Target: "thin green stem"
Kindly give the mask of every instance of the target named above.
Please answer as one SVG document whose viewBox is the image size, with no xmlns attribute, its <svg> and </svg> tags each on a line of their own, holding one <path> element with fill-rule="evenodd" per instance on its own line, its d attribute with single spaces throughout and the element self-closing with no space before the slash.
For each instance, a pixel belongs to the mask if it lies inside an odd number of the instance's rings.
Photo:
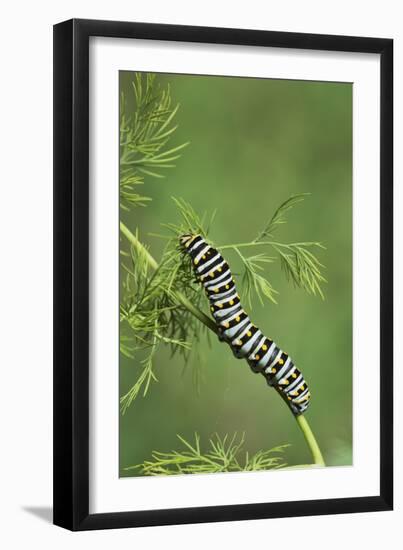
<svg viewBox="0 0 403 550">
<path fill-rule="evenodd" d="M 261 241 L 257 242 L 253 241 L 252 242 L 244 243 L 240 243 L 225 245 L 220 245 L 220 250 L 227 249 L 233 249 L 238 248 L 255 246 L 266 245 L 270 245 L 274 244 L 273 242 L 265 241 Z"/>
<path fill-rule="evenodd" d="M 321 466 L 325 466 L 325 464 L 321 451 L 314 435 L 305 417 L 301 415 L 296 417 L 297 423 L 300 428 L 309 447 L 313 458 L 314 464 Z"/>
<path fill-rule="evenodd" d="M 220 245 L 220 250 L 227 249 L 233 249 L 245 247 L 260 246 L 276 246 L 286 248 L 290 247 L 290 244 L 277 242 L 278 241 L 253 241 L 251 242 L 241 243 L 224 245 Z M 318 242 L 298 242 L 294 243 L 293 241 L 292 246 L 296 246 L 313 245 L 317 246 L 321 248 L 325 248 Z"/>
<path fill-rule="evenodd" d="M 321 466 L 325 466 L 324 460 L 317 442 L 309 425 L 305 417 L 300 415 L 295 418 L 303 434 L 312 455 L 315 464 Z M 208 328 L 217 334 L 217 328 L 212 319 L 211 319 L 195 306 L 181 293 L 177 291 L 173 291 L 173 296 L 186 308 Z M 125 236 L 135 249 L 140 252 L 145 256 L 150 267 L 155 270 L 158 269 L 158 264 L 151 254 L 145 248 L 133 233 L 120 221 L 120 229 Z M 220 248 L 229 248 L 249 245 L 245 244 L 222 247 Z M 252 243 L 255 244 L 269 244 L 267 243 Z"/>
<path fill-rule="evenodd" d="M 158 264 L 156 261 L 148 251 L 125 225 L 123 222 L 120 222 L 120 230 L 134 247 L 137 251 L 144 254 L 150 267 L 155 270 L 158 268 Z"/>
<path fill-rule="evenodd" d="M 173 294 L 180 303 L 186 308 L 196 317 L 211 330 L 217 335 L 217 328 L 214 322 L 206 315 L 181 293 L 177 291 L 174 291 Z"/>
</svg>

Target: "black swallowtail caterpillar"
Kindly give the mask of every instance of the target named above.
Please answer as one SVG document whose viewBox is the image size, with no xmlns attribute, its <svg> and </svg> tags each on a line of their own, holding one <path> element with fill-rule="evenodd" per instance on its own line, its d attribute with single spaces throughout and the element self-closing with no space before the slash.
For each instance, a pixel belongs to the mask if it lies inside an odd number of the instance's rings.
<svg viewBox="0 0 403 550">
<path fill-rule="evenodd" d="M 217 326 L 220 340 L 228 343 L 236 358 L 246 359 L 253 372 L 263 374 L 268 384 L 276 389 L 287 403 L 294 414 L 299 415 L 305 412 L 310 402 L 310 392 L 302 374 L 287 354 L 278 347 L 275 342 L 265 336 L 250 320 L 243 308 L 228 264 L 219 252 L 208 244 L 200 235 L 187 235 L 180 236 L 180 247 L 191 257 L 194 271 L 197 279 L 203 286 L 210 303 L 210 308 Z"/>
</svg>

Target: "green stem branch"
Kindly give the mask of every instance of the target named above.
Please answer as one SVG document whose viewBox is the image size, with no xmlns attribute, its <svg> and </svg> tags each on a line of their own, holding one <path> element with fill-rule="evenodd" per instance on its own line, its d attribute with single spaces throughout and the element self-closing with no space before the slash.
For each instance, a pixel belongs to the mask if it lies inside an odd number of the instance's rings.
<svg viewBox="0 0 403 550">
<path fill-rule="evenodd" d="M 216 334 L 218 334 L 217 328 L 214 322 L 198 308 L 192 304 L 192 302 L 185 297 L 182 293 L 175 291 L 174 290 L 173 294 L 179 302 L 193 314 L 197 318 L 211 330 Z"/>
<path fill-rule="evenodd" d="M 313 458 L 314 464 L 321 466 L 325 466 L 325 464 L 321 451 L 314 435 L 306 419 L 302 414 L 296 417 L 297 424 L 300 428 L 309 447 Z"/>
<path fill-rule="evenodd" d="M 252 241 L 252 242 L 232 244 L 220 246 L 220 250 L 227 249 L 234 249 L 246 247 L 261 246 L 276 246 L 285 248 L 289 248 L 291 246 L 301 246 L 314 245 L 321 248 L 324 248 L 322 244 L 318 242 L 294 242 L 290 244 L 286 243 L 283 243 L 275 241 Z"/>
<path fill-rule="evenodd" d="M 313 457 L 314 464 L 321 466 L 325 465 L 324 460 L 317 442 L 309 425 L 305 417 L 301 415 L 296 417 L 297 423 L 302 432 Z M 216 334 L 217 334 L 217 328 L 212 319 L 211 319 L 198 308 L 191 303 L 183 294 L 177 291 L 173 291 L 173 295 L 179 303 L 187 309 L 206 326 Z M 158 264 L 151 254 L 145 248 L 133 233 L 120 221 L 120 229 L 122 233 L 136 250 L 145 256 L 150 267 L 155 270 L 159 268 Z M 228 246 L 220 248 L 230 248 Z M 239 247 L 239 245 L 235 245 L 234 246 Z"/>
</svg>

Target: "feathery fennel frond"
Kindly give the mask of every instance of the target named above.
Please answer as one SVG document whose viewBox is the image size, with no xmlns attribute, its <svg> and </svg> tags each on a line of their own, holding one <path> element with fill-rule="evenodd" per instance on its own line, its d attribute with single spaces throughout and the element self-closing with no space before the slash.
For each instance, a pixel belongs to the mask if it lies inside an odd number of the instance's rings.
<svg viewBox="0 0 403 550">
<path fill-rule="evenodd" d="M 177 240 L 173 238 L 166 246 L 159 264 L 150 261 L 150 254 L 144 245 L 130 248 L 130 260 L 121 264 L 126 274 L 123 283 L 120 312 L 121 330 L 121 352 L 132 357 L 141 352 L 147 356 L 141 363 L 141 371 L 132 387 L 121 398 L 122 413 L 126 411 L 128 407 L 140 393 L 140 389 L 145 385 L 145 395 L 151 381 L 157 379 L 153 374 L 153 357 L 161 344 L 170 346 L 172 356 L 178 353 L 183 357 L 185 364 L 189 359 L 191 351 L 197 344 L 204 333 L 206 328 L 192 312 L 198 308 L 201 297 L 200 289 L 193 284 L 194 277 L 189 264 L 178 260 Z M 140 244 L 138 233 L 131 237 Z M 184 306 L 185 301 L 190 307 Z"/>
<path fill-rule="evenodd" d="M 215 216 L 215 210 L 208 220 L 206 211 L 202 216 L 198 214 L 191 205 L 181 198 L 171 197 L 175 204 L 178 210 L 178 214 L 180 215 L 179 222 L 175 223 L 162 224 L 162 226 L 166 228 L 176 237 L 185 234 L 199 234 L 206 238 L 207 237 Z"/>
<path fill-rule="evenodd" d="M 181 150 L 189 144 L 185 143 L 171 147 L 168 144 L 178 126 L 173 123 L 179 108 L 179 103 L 173 108 L 169 85 L 164 89 L 157 83 L 154 74 L 144 73 L 135 73 L 132 88 L 135 107 L 131 116 L 127 115 L 127 99 L 122 92 L 120 100 L 120 195 L 121 207 L 128 210 L 130 206 L 143 206 L 151 199 L 138 193 L 138 186 L 143 184 L 145 176 L 164 178 L 163 170 L 175 167 L 174 162 L 181 157 Z"/>
<path fill-rule="evenodd" d="M 137 185 L 143 185 L 143 177 L 141 176 L 126 174 L 128 175 L 120 177 L 120 207 L 128 212 L 131 209 L 126 205 L 145 207 L 147 202 L 151 201 L 150 197 L 143 196 L 135 191 Z"/>
<path fill-rule="evenodd" d="M 288 465 L 284 462 L 283 462 L 281 454 L 283 453 L 286 448 L 290 446 L 289 444 L 284 444 L 286 445 L 281 445 L 268 450 L 260 450 L 255 454 L 250 457 L 248 453 L 246 456 L 244 471 L 255 471 L 273 469 L 283 469 Z M 276 457 L 275 453 L 279 453 L 281 455 Z"/>
<path fill-rule="evenodd" d="M 277 303 L 274 296 L 277 292 L 272 286 L 266 277 L 263 276 L 260 272 L 264 270 L 264 265 L 268 263 L 272 263 L 275 259 L 263 253 L 247 257 L 243 255 L 239 249 L 235 247 L 235 250 L 243 262 L 244 272 L 242 280 L 243 289 L 246 300 L 252 309 L 252 297 L 255 293 L 258 298 L 260 303 L 263 304 L 262 295 L 275 303 Z"/>
<path fill-rule="evenodd" d="M 290 210 L 297 204 L 303 201 L 311 193 L 304 193 L 300 194 L 291 196 L 278 207 L 271 218 L 263 229 L 259 234 L 254 241 L 255 242 L 261 241 L 263 238 L 271 237 L 274 231 L 281 225 L 286 223 L 285 214 Z"/>
<path fill-rule="evenodd" d="M 143 389 L 143 397 L 147 394 L 151 381 L 158 381 L 153 371 L 153 356 L 157 347 L 153 346 L 151 351 L 147 357 L 142 361 L 142 371 L 135 384 L 131 387 L 127 393 L 120 398 L 121 412 L 124 414 L 135 399 Z"/>
<path fill-rule="evenodd" d="M 276 243 L 273 246 L 280 256 L 281 265 L 288 279 L 292 281 L 294 285 L 303 289 L 309 294 L 315 295 L 319 294 L 322 299 L 324 299 L 324 295 L 320 284 L 327 282 L 320 270 L 324 267 L 315 255 L 310 249 L 317 248 L 324 249 L 323 244 L 316 242 L 303 242 L 301 243 L 292 243 L 288 244 Z"/>
<path fill-rule="evenodd" d="M 200 436 L 195 432 L 193 444 L 181 436 L 177 435 L 183 446 L 182 450 L 167 452 L 153 451 L 151 460 L 147 460 L 141 464 L 125 468 L 126 471 L 137 469 L 145 476 L 204 473 L 233 472 L 278 469 L 286 466 L 283 456 L 285 449 L 290 445 L 282 445 L 266 451 L 258 451 L 255 455 L 249 456 L 249 453 L 244 451 L 245 436 L 234 433 L 232 437 L 227 436 L 221 437 L 216 433 L 209 441 L 209 446 L 206 451 L 202 451 L 200 443 Z"/>
<path fill-rule="evenodd" d="M 277 293 L 267 278 L 260 273 L 262 267 L 259 262 L 273 263 L 279 258 L 282 269 L 286 276 L 295 286 L 305 290 L 308 294 L 317 295 L 324 299 L 322 285 L 327 282 L 322 273 L 324 266 L 316 256 L 316 251 L 326 248 L 319 242 L 297 242 L 285 243 L 278 240 L 262 240 L 269 238 L 278 227 L 286 222 L 284 215 L 296 205 L 304 200 L 308 193 L 292 196 L 278 207 L 265 227 L 253 241 L 220 246 L 221 250 L 228 249 L 234 250 L 242 260 L 244 269 L 243 282 L 245 293 L 251 307 L 251 297 L 254 292 L 262 303 L 261 296 L 266 296 L 270 301 L 277 302 L 273 296 Z M 260 254 L 247 257 L 241 253 L 240 248 L 261 247 L 269 247 L 277 253 L 276 258 Z"/>
<path fill-rule="evenodd" d="M 250 307 L 252 294 L 256 294 L 261 304 L 263 295 L 276 304 L 275 294 L 278 294 L 267 278 L 260 273 L 262 266 L 258 263 L 274 263 L 279 258 L 282 269 L 286 276 L 295 286 L 305 290 L 308 294 L 317 295 L 324 299 L 322 284 L 328 282 L 322 273 L 324 267 L 315 254 L 314 249 L 326 250 L 320 242 L 306 242 L 284 243 L 280 241 L 253 241 L 242 243 L 221 246 L 221 250 L 228 249 L 234 250 L 242 260 L 244 269 L 242 283 Z M 252 256 L 245 256 L 239 249 L 255 247 L 260 245 L 269 247 L 277 253 L 277 257 L 268 256 L 259 254 Z"/>
</svg>

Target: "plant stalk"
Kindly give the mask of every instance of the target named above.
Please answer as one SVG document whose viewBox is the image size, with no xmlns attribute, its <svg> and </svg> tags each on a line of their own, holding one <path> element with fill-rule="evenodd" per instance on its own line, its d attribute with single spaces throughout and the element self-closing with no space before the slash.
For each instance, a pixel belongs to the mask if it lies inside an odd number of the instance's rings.
<svg viewBox="0 0 403 550">
<path fill-rule="evenodd" d="M 285 248 L 289 248 L 290 243 L 282 243 L 277 241 L 251 241 L 253 242 L 242 243 L 223 245 L 220 246 L 220 250 L 227 249 L 233 249 L 246 247 L 261 246 L 275 246 Z M 309 245 L 316 246 L 320 248 L 325 248 L 320 242 L 316 242 L 312 241 L 313 242 L 295 242 L 291 243 L 294 246 L 303 246 Z"/>
<path fill-rule="evenodd" d="M 295 417 L 298 425 L 302 432 L 309 448 L 313 458 L 314 464 L 320 466 L 326 466 L 318 444 L 308 422 L 304 416 L 300 415 Z M 216 334 L 218 333 L 215 323 L 205 314 L 198 308 L 191 303 L 181 292 L 173 291 L 174 296 L 180 304 L 181 304 L 205 325 Z M 134 248 L 145 256 L 150 267 L 155 270 L 159 267 L 157 262 L 153 257 L 132 232 L 127 228 L 123 222 L 120 222 L 120 230 L 125 236 Z"/>
<path fill-rule="evenodd" d="M 311 452 L 314 464 L 320 466 L 325 466 L 325 464 L 321 451 L 314 435 L 304 415 L 300 415 L 295 417 L 298 425 L 300 428 Z"/>
</svg>

